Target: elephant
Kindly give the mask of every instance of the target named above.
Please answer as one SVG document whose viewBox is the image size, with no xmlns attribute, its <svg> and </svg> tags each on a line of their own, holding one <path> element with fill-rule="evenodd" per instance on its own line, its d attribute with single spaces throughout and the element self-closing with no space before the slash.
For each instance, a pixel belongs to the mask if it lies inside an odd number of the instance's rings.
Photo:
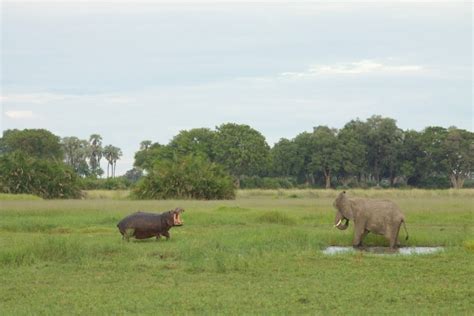
<svg viewBox="0 0 474 316">
<path fill-rule="evenodd" d="M 406 234 L 405 240 L 408 240 L 408 232 L 405 225 L 405 218 L 399 207 L 393 202 L 389 200 L 383 200 L 356 198 L 349 198 L 344 190 L 338 195 L 333 204 L 336 209 L 335 223 L 334 227 L 343 230 L 348 228 L 350 219 L 354 222 L 354 229 L 353 248 L 362 248 L 362 241 L 369 232 L 381 235 L 388 239 L 390 248 L 393 250 L 399 247 L 398 238 L 400 228 L 403 223 Z"/>
</svg>

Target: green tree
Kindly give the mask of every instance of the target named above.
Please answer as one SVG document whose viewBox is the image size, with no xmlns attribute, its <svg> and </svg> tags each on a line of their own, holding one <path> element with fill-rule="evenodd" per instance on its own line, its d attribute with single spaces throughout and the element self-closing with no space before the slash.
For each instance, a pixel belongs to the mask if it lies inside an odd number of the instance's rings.
<svg viewBox="0 0 474 316">
<path fill-rule="evenodd" d="M 108 163 L 107 168 L 107 178 L 111 177 L 113 178 L 115 177 L 116 163 L 120 158 L 122 156 L 122 152 L 120 148 L 110 145 L 108 145 L 103 148 L 103 154 Z M 110 169 L 110 174 L 109 172 Z"/>
<path fill-rule="evenodd" d="M 440 180 L 443 179 L 443 183 L 447 175 L 448 171 L 443 161 L 446 155 L 444 145 L 448 132 L 446 128 L 434 126 L 431 126 L 426 128 L 420 133 L 419 138 L 421 149 L 421 154 L 418 159 L 417 169 L 422 175 L 420 181 L 420 185 L 426 187 L 438 187 L 443 186 Z M 449 186 L 449 180 L 445 185 Z"/>
<path fill-rule="evenodd" d="M 462 188 L 465 180 L 470 176 L 474 169 L 474 134 L 468 131 L 453 127 L 449 129 L 443 144 L 443 148 L 445 153 L 445 156 L 442 162 L 448 172 L 448 176 L 453 187 L 457 189 Z"/>
<path fill-rule="evenodd" d="M 140 180 L 133 192 L 137 198 L 146 199 L 207 199 L 234 199 L 235 193 L 232 179 L 222 166 L 215 163 L 210 162 L 207 157 L 200 155 L 190 155 L 178 157 L 176 154 L 173 159 L 169 159 L 157 160 L 147 175 Z"/>
<path fill-rule="evenodd" d="M 340 149 L 340 168 L 338 171 L 338 177 L 343 185 L 347 186 L 351 181 L 352 179 L 356 178 L 359 183 L 363 175 L 367 169 L 367 158 L 366 156 L 367 148 L 364 140 L 367 134 L 367 127 L 363 122 L 356 120 L 348 123 L 339 131 L 337 136 Z"/>
<path fill-rule="evenodd" d="M 391 138 L 388 139 L 385 147 L 386 151 L 385 156 L 382 162 L 383 170 L 383 175 L 389 179 L 390 186 L 394 186 L 396 178 L 401 175 L 401 159 L 400 155 L 402 151 L 403 142 L 404 134 L 402 130 L 397 128 L 394 131 Z"/>
<path fill-rule="evenodd" d="M 340 169 L 341 161 L 341 155 L 340 146 L 338 142 L 336 129 L 331 129 L 326 126 L 320 126 L 315 128 L 314 128 L 312 145 L 314 146 L 311 158 L 310 168 L 315 172 L 320 172 L 324 175 L 325 183 L 325 188 L 328 189 L 331 187 L 331 178 L 336 171 Z"/>
<path fill-rule="evenodd" d="M 140 150 L 146 150 L 152 145 L 152 141 L 148 140 L 145 140 L 141 142 L 140 145 Z"/>
<path fill-rule="evenodd" d="M 141 146 L 139 151 L 135 153 L 134 162 L 134 167 L 147 171 L 151 170 L 155 161 L 157 160 L 172 159 L 175 155 L 174 151 L 171 147 L 157 143 L 152 144 L 147 146 Z"/>
<path fill-rule="evenodd" d="M 424 154 L 422 147 L 421 135 L 419 132 L 412 130 L 408 130 L 404 132 L 402 145 L 400 149 L 399 157 L 400 171 L 400 175 L 404 177 L 408 185 L 419 186 L 426 173 L 426 168 L 423 163 Z"/>
<path fill-rule="evenodd" d="M 127 171 L 126 172 L 123 177 L 128 181 L 133 184 L 135 183 L 143 177 L 143 172 L 141 169 L 135 168 L 133 168 Z"/>
<path fill-rule="evenodd" d="M 110 176 L 110 167 L 112 163 L 113 147 L 112 145 L 108 145 L 104 147 L 102 151 L 103 156 L 107 162 L 107 178 L 111 177 Z"/>
<path fill-rule="evenodd" d="M 293 140 L 296 146 L 297 155 L 301 161 L 301 167 L 298 174 L 298 179 L 303 179 L 306 185 L 315 185 L 315 177 L 311 166 L 312 158 L 315 152 L 315 147 L 313 133 L 303 132 L 296 136 Z"/>
<path fill-rule="evenodd" d="M 239 186 L 240 177 L 252 175 L 263 175 L 267 170 L 269 162 L 269 153 L 270 149 L 263 135 L 259 132 L 247 125 L 243 125 L 228 123 L 217 127 L 214 150 L 216 161 L 224 166 L 237 181 L 237 186 Z"/>
<path fill-rule="evenodd" d="M 215 132 L 207 128 L 196 128 L 188 131 L 186 130 L 180 131 L 180 133 L 173 138 L 169 144 L 169 146 L 179 154 L 181 155 L 196 154 L 203 154 L 207 156 L 211 161 L 215 161 L 214 152 Z"/>
<path fill-rule="evenodd" d="M 90 153 L 89 161 L 91 173 L 94 176 L 100 176 L 104 173 L 100 166 L 100 162 L 103 156 L 102 139 L 101 135 L 96 134 L 92 134 L 89 139 L 90 149 L 89 153 Z"/>
<path fill-rule="evenodd" d="M 273 176 L 293 177 L 297 177 L 303 167 L 304 159 L 298 153 L 298 147 L 295 141 L 290 140 L 283 138 L 272 147 L 270 151 L 271 163 L 271 168 Z"/>
<path fill-rule="evenodd" d="M 19 130 L 16 129 L 12 130 L 8 130 L 4 131 L 3 136 L 0 140 L 0 153 L 9 153 L 19 151 L 24 153 L 31 157 L 42 159 L 56 160 L 60 161 L 63 160 L 63 151 L 61 146 L 59 137 L 44 129 L 29 129 Z"/>
<path fill-rule="evenodd" d="M 56 198 L 77 198 L 81 196 L 78 183 L 78 177 L 72 169 L 61 161 L 48 159 L 40 159 L 21 151 L 14 152 L 0 155 L 0 192 L 16 194 L 20 194 L 24 193 L 37 195 L 47 199 Z"/>
<path fill-rule="evenodd" d="M 90 157 L 90 148 L 89 143 L 85 140 L 81 140 L 76 137 L 65 137 L 61 139 L 61 144 L 65 155 L 64 158 L 67 165 L 71 166 L 76 173 L 81 176 L 90 176 L 90 171 L 89 167 L 87 163 L 87 158 Z"/>
<path fill-rule="evenodd" d="M 381 177 L 384 172 L 389 176 L 392 183 L 397 173 L 397 155 L 402 138 L 402 132 L 396 125 L 396 120 L 375 115 L 367 119 L 368 132 L 366 142 L 368 153 L 367 157 L 369 166 L 377 184 L 380 184 Z"/>
<path fill-rule="evenodd" d="M 116 167 L 117 161 L 121 158 L 123 154 L 120 148 L 116 147 L 114 147 L 113 156 L 112 155 L 113 169 L 113 175 L 114 179 L 116 175 Z"/>
</svg>

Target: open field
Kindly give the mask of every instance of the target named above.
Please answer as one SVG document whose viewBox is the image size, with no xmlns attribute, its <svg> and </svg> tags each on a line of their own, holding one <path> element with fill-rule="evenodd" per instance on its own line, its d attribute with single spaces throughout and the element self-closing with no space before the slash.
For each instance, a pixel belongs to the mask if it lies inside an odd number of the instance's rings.
<svg viewBox="0 0 474 316">
<path fill-rule="evenodd" d="M 4 198 L 0 203 L 0 315 L 38 314 L 210 314 L 378 314 L 470 314 L 474 309 L 473 277 L 474 273 L 474 190 L 425 191 L 421 190 L 348 190 L 351 195 L 390 198 L 397 202 L 405 213 L 410 239 L 406 242 L 401 238 L 402 244 L 410 246 L 445 246 L 446 250 L 438 254 L 406 256 L 359 253 L 328 256 L 320 252 L 328 245 L 351 245 L 353 224 L 346 232 L 332 228 L 334 212 L 331 204 L 337 191 L 308 190 L 274 191 L 240 191 L 235 201 L 135 201 L 124 199 L 126 194 L 122 192 L 114 199 L 107 199 L 107 193 L 92 194 L 97 199 L 52 201 Z M 137 210 L 164 211 L 177 206 L 185 207 L 184 226 L 171 229 L 171 239 L 123 242 L 115 225 L 123 217 Z M 387 245 L 385 238 L 368 234 L 367 245 Z"/>
</svg>

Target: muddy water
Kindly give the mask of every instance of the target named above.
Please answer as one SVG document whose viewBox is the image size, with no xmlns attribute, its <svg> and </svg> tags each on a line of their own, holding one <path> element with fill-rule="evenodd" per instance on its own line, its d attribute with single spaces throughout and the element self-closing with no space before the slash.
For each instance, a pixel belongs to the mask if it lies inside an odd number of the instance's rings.
<svg viewBox="0 0 474 316">
<path fill-rule="evenodd" d="M 387 247 L 366 247 L 360 251 L 377 254 L 398 254 L 402 255 L 425 254 L 429 254 L 439 252 L 443 250 L 443 247 L 403 247 L 393 251 Z M 350 247 L 330 246 L 323 250 L 323 253 L 329 255 L 345 253 L 353 253 L 360 250 L 355 250 L 354 248 Z"/>
</svg>

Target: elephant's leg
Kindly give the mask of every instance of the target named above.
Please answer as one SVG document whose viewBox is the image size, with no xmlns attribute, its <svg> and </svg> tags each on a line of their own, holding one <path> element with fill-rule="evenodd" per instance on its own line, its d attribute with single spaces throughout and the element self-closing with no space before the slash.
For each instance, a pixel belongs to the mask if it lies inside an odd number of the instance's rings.
<svg viewBox="0 0 474 316">
<path fill-rule="evenodd" d="M 369 232 L 367 229 L 365 229 L 361 237 L 361 244 L 362 242 L 365 238 Z"/>
<path fill-rule="evenodd" d="M 368 231 L 365 228 L 365 223 L 355 223 L 354 233 L 353 246 L 355 248 L 361 248 L 362 246 L 362 242 L 363 238 L 367 235 Z"/>
<path fill-rule="evenodd" d="M 389 241 L 390 245 L 390 248 L 393 249 L 398 248 L 400 245 L 398 241 L 398 237 L 401 225 L 401 221 L 393 230 L 390 237 Z"/>
</svg>

